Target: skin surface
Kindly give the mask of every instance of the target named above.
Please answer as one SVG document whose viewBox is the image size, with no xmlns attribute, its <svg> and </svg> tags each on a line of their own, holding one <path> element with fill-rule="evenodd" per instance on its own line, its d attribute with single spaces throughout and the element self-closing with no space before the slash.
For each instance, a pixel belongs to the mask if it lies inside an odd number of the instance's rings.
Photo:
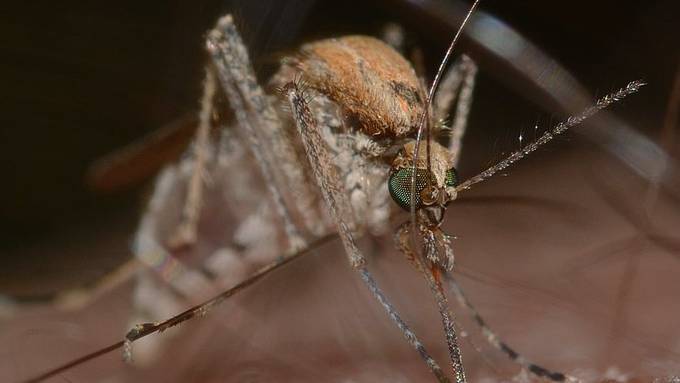
<svg viewBox="0 0 680 383">
<path fill-rule="evenodd" d="M 629 174 L 624 167 L 602 153 L 584 148 L 583 141 L 575 140 L 559 149 L 539 153 L 511 171 L 509 177 L 499 177 L 461 195 L 447 211 L 445 230 L 455 235 L 456 266 L 455 271 L 473 303 L 489 323 L 509 344 L 537 363 L 598 382 L 607 374 L 645 382 L 679 372 L 677 323 L 680 307 L 677 297 L 680 262 L 618 213 L 620 209 L 637 215 L 642 210 L 638 197 L 648 186 Z M 287 380 L 304 381 L 430 381 L 431 375 L 371 297 L 347 263 L 340 242 L 336 242 L 272 275 L 203 317 L 159 335 L 169 341 L 149 365 L 138 359 L 136 368 L 124 364 L 118 351 L 69 372 L 52 381 L 90 382 L 113 376 L 128 382 L 219 382 Z M 131 285 L 124 285 L 79 312 L 63 313 L 43 307 L 22 310 L 10 321 L 3 321 L 0 340 L 12 354 L 0 359 L 0 380 L 14 382 L 121 338 L 128 329 Z M 395 249 L 390 235 L 377 243 L 360 242 L 369 254 L 369 266 L 401 311 L 439 360 L 445 360 L 446 350 L 435 304 L 421 276 Z M 506 381 L 517 374 L 517 368 L 487 346 L 463 311 L 452 301 L 457 319 L 483 353 L 478 353 L 463 339 L 464 363 L 473 382 L 488 376 L 492 381 Z M 658 226 L 652 234 L 671 236 L 680 222 L 674 200 L 657 193 L 650 216 Z M 219 231 L 204 226 L 201 236 L 218 240 Z M 617 295 L 630 283 L 623 307 L 617 304 Z M 634 280 L 627 271 L 629 260 L 634 260 Z M 135 345 L 141 353 L 144 342 Z"/>
</svg>

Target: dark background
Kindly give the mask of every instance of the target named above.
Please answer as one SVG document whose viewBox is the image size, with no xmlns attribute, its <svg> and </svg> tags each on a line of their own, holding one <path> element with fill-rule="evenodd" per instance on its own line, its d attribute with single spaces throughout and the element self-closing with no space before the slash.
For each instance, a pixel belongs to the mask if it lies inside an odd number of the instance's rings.
<svg viewBox="0 0 680 383">
<path fill-rule="evenodd" d="M 86 174 L 93 161 L 196 109 L 204 60 L 203 35 L 221 13 L 231 10 L 240 17 L 245 36 L 261 74 L 266 76 L 277 56 L 271 53 L 292 48 L 299 41 L 342 33 L 377 33 L 386 21 L 398 21 L 408 29 L 411 43 L 423 47 L 429 66 L 434 66 L 450 36 L 402 8 L 402 1 L 333 1 L 182 2 L 178 1 L 148 2 L 11 2 L 0 5 L 1 79 L 0 148 L 0 291 L 27 298 L 45 297 L 58 289 L 91 282 L 129 257 L 129 240 L 135 228 L 147 183 L 140 183 L 115 191 L 97 191 L 87 185 Z M 679 34 L 677 1 L 572 1 L 564 2 L 483 0 L 481 9 L 507 22 L 575 75 L 592 93 L 599 94 L 641 77 L 651 84 L 641 93 L 617 112 L 639 123 L 635 126 L 652 138 L 659 136 L 678 62 L 677 38 Z M 482 67 L 473 114 L 484 115 L 487 121 L 474 129 L 468 145 L 481 150 L 470 150 L 462 165 L 486 163 L 513 146 L 519 132 L 535 123 L 551 121 L 551 114 L 516 89 L 509 90 L 493 76 L 495 67 Z"/>
</svg>

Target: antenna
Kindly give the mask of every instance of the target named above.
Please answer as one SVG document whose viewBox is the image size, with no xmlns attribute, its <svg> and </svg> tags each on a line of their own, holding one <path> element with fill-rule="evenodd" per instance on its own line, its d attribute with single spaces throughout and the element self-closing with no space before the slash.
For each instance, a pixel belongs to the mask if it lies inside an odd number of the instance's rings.
<svg viewBox="0 0 680 383">
<path fill-rule="evenodd" d="M 412 226 L 412 242 L 415 252 L 419 252 L 418 242 L 416 236 L 417 229 L 416 204 L 416 182 L 417 166 L 419 156 L 420 144 L 422 137 L 423 130 L 426 130 L 426 140 L 427 168 L 429 172 L 431 167 L 430 160 L 430 135 L 429 112 L 434 96 L 444 71 L 452 55 L 454 48 L 462 33 L 463 28 L 467 23 L 480 1 L 476 0 L 469 10 L 451 42 L 440 64 L 428 93 L 424 109 L 419 122 L 415 145 L 414 158 L 411 175 L 410 196 L 410 211 Z M 428 176 L 428 187 L 431 181 Z"/>
</svg>

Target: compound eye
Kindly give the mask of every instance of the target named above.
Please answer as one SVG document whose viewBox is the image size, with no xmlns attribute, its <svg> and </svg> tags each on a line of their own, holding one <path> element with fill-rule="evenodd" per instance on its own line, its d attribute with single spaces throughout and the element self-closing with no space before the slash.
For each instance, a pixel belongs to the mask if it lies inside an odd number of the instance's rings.
<svg viewBox="0 0 680 383">
<path fill-rule="evenodd" d="M 405 168 L 402 168 L 391 174 L 388 181 L 388 188 L 391 196 L 397 204 L 406 210 L 410 210 L 411 206 L 411 185 L 413 170 L 410 166 Z M 422 207 L 421 193 L 427 185 L 428 181 L 429 171 L 425 169 L 416 169 L 416 176 L 415 201 L 417 209 Z"/>
<path fill-rule="evenodd" d="M 445 184 L 448 187 L 456 187 L 459 182 L 459 178 L 456 169 L 453 167 L 446 171 Z"/>
</svg>

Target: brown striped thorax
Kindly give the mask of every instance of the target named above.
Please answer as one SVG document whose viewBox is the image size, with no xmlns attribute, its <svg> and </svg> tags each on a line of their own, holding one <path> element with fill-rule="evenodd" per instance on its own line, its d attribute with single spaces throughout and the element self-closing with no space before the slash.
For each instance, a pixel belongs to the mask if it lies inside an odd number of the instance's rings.
<svg viewBox="0 0 680 383">
<path fill-rule="evenodd" d="M 344 127 L 361 133 L 383 146 L 390 146 L 385 141 L 399 146 L 398 150 L 385 150 L 386 154 L 390 153 L 390 176 L 388 182 L 389 192 L 397 204 L 407 210 L 411 207 L 410 189 L 415 153 L 415 135 L 424 111 L 426 100 L 426 90 L 413 67 L 403 56 L 381 40 L 365 36 L 346 36 L 317 41 L 303 45 L 297 55 L 285 59 L 279 73 L 274 78 L 274 83 L 282 84 L 284 80 L 300 73 L 306 87 L 328 98 L 340 108 Z M 431 205 L 443 207 L 455 197 L 455 173 L 452 156 L 447 148 L 432 140 L 430 144 L 430 166 L 428 170 L 426 142 L 421 142 L 416 167 L 416 208 Z"/>
<path fill-rule="evenodd" d="M 304 74 L 304 78 L 311 86 L 342 106 L 347 116 L 357 120 L 361 131 L 371 136 L 404 136 L 412 132 L 417 125 L 423 109 L 425 90 L 419 81 L 413 68 L 406 59 L 385 43 L 377 39 L 363 36 L 348 36 L 318 41 L 302 46 L 300 58 L 296 66 Z"/>
</svg>

